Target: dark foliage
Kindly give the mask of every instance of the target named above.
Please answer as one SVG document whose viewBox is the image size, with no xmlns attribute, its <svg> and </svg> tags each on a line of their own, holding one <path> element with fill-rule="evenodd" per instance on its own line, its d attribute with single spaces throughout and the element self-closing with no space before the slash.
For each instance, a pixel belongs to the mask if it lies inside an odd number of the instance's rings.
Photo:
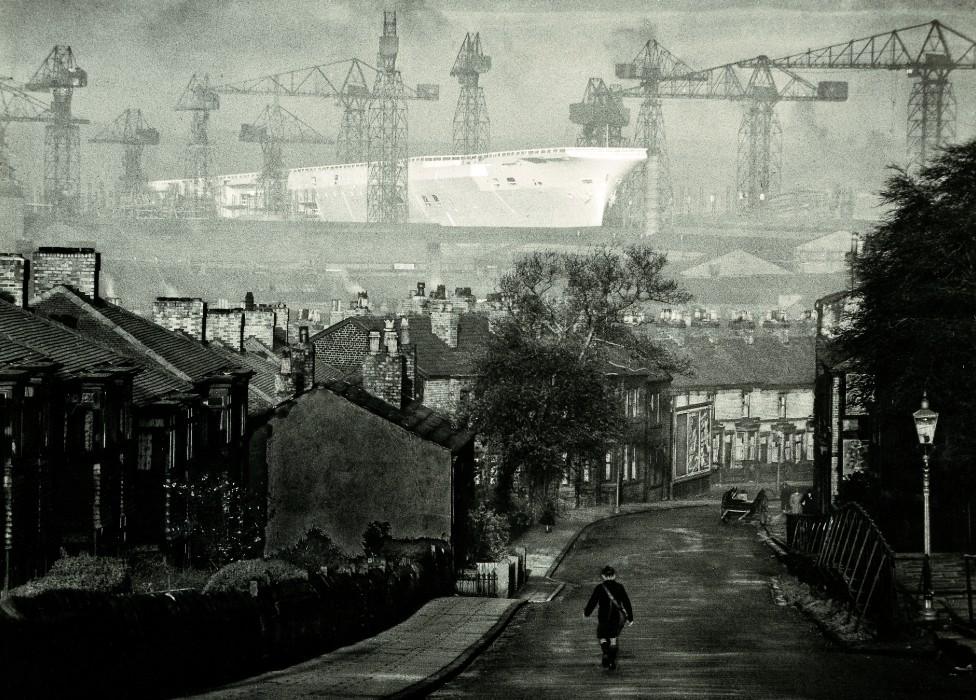
<svg viewBox="0 0 976 700">
<path fill-rule="evenodd" d="M 973 370 L 973 350 L 976 344 L 976 141 L 947 147 L 937 159 L 914 176 L 897 169 L 882 195 L 894 212 L 866 237 L 864 249 L 854 263 L 859 301 L 850 326 L 838 337 L 843 354 L 851 359 L 853 373 L 859 375 L 854 388 L 872 411 L 881 451 L 871 459 L 871 467 L 882 480 L 879 509 L 888 513 L 914 511 L 919 485 L 920 457 L 911 416 L 926 391 L 933 408 L 941 413 L 933 458 L 933 486 L 945 509 L 962 509 L 958 496 L 976 487 L 971 465 L 976 454 L 976 434 L 969 428 L 976 413 L 976 374 Z"/>
<path fill-rule="evenodd" d="M 125 593 L 131 591 L 131 573 L 129 565 L 125 560 L 111 557 L 98 557 L 85 553 L 74 556 L 65 556 L 55 561 L 48 572 L 42 577 L 12 590 L 12 594 L 24 596 L 37 595 L 44 592 L 62 590 L 78 590 L 111 593 Z"/>
<path fill-rule="evenodd" d="M 270 554 L 271 557 L 284 561 L 310 572 L 318 572 L 323 567 L 330 569 L 347 565 L 353 560 L 332 539 L 328 534 L 318 528 L 313 528 L 295 544 Z"/>
<path fill-rule="evenodd" d="M 378 556 L 384 551 L 384 547 L 392 540 L 391 531 L 391 526 L 389 522 L 372 521 L 368 525 L 363 534 L 362 541 L 363 550 L 367 556 Z"/>
</svg>

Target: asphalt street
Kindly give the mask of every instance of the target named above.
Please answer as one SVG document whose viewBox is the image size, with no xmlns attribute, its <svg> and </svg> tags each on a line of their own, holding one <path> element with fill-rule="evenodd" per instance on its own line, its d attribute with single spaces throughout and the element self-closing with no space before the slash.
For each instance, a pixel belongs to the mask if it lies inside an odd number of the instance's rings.
<svg viewBox="0 0 976 700">
<path fill-rule="evenodd" d="M 553 576 L 567 584 L 562 594 L 550 603 L 523 607 L 499 638 L 459 676 L 439 690 L 433 697 L 573 698 L 578 697 L 726 698 L 976 698 L 976 681 L 971 674 L 958 676 L 933 659 L 851 653 L 831 643 L 796 609 L 776 604 L 771 582 L 782 569 L 749 525 L 721 525 L 715 506 L 634 514 L 605 521 L 587 530 Z M 586 620 L 581 613 L 604 564 L 614 565 L 633 602 L 637 623 L 623 632 L 618 670 L 601 669 L 594 617 Z"/>
</svg>

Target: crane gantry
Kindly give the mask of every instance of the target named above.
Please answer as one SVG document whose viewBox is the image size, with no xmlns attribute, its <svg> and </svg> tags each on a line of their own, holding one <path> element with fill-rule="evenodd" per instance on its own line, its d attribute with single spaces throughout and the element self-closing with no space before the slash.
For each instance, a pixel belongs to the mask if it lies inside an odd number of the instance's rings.
<svg viewBox="0 0 976 700">
<path fill-rule="evenodd" d="M 479 33 L 466 33 L 450 73 L 451 77 L 457 77 L 460 87 L 460 92 L 453 122 L 453 149 L 455 154 L 483 153 L 489 149 L 490 137 L 490 123 L 483 88 L 479 84 L 480 75 L 491 69 L 491 58 L 483 52 Z"/>
<path fill-rule="evenodd" d="M 934 19 L 928 23 L 911 26 L 769 60 L 770 64 L 785 70 L 819 69 L 824 70 L 867 70 L 871 69 L 902 70 L 915 80 L 908 102 L 907 129 L 908 168 L 916 168 L 924 164 L 939 147 L 955 138 L 955 99 L 949 77 L 954 70 L 976 70 L 976 41 Z M 738 63 L 744 68 L 758 65 L 756 58 Z"/>
<path fill-rule="evenodd" d="M 740 206 L 749 209 L 760 206 L 778 191 L 780 182 L 781 128 L 775 114 L 775 106 L 783 101 L 818 102 L 847 101 L 847 82 L 833 81 L 810 82 L 788 68 L 776 65 L 765 55 L 750 60 L 730 63 L 664 79 L 658 83 L 658 95 L 663 98 L 706 99 L 731 100 L 744 105 L 745 113 L 739 128 L 736 171 L 736 191 Z M 752 68 L 745 81 L 736 70 L 743 67 Z"/>
<path fill-rule="evenodd" d="M 44 201 L 58 217 L 70 216 L 79 212 L 81 195 L 80 180 L 80 124 L 88 124 L 87 120 L 72 117 L 71 106 L 74 89 L 87 87 L 87 73 L 76 63 L 70 46 L 55 45 L 44 61 L 24 88 L 28 91 L 53 93 L 45 130 L 44 175 Z"/>
<path fill-rule="evenodd" d="M 638 87 L 621 92 L 621 97 L 638 97 L 641 101 L 636 123 L 633 144 L 647 149 L 647 160 L 636 169 L 618 191 L 618 206 L 623 212 L 623 224 L 629 228 L 637 228 L 650 235 L 656 232 L 658 220 L 668 220 L 672 214 L 674 199 L 659 86 L 661 81 L 692 73 L 694 69 L 653 39 L 647 41 L 632 61 L 615 65 L 615 75 L 620 80 L 638 80 Z M 649 215 L 656 211 L 655 218 Z"/>
<path fill-rule="evenodd" d="M 114 121 L 88 140 L 92 143 L 117 144 L 124 145 L 122 172 L 119 178 L 118 195 L 115 202 L 116 213 L 125 215 L 134 213 L 134 208 L 147 205 L 149 201 L 145 175 L 142 166 L 142 157 L 145 146 L 159 145 L 159 132 L 148 125 L 140 109 L 129 108 L 120 114 Z"/>
<path fill-rule="evenodd" d="M 289 196 L 287 190 L 287 173 L 285 169 L 282 150 L 285 143 L 314 144 L 329 144 L 334 143 L 333 139 L 324 136 L 276 102 L 265 107 L 257 118 L 250 124 L 242 124 L 239 139 L 243 142 L 260 144 L 262 151 L 262 167 L 259 180 L 259 192 L 265 214 L 282 215 L 289 213 Z"/>
</svg>

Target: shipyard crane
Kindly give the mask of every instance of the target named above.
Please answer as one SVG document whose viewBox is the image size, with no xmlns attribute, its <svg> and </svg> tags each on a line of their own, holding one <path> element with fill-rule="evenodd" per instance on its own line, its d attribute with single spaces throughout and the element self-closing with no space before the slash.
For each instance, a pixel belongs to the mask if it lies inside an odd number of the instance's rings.
<svg viewBox="0 0 976 700">
<path fill-rule="evenodd" d="M 10 164 L 9 154 L 7 148 L 6 131 L 9 124 L 15 122 L 38 122 L 47 123 L 51 121 L 51 114 L 46 105 L 35 98 L 9 79 L 0 79 L 0 183 L 10 184 L 15 183 L 14 169 Z"/>
<path fill-rule="evenodd" d="M 263 207 L 265 212 L 271 214 L 286 214 L 289 210 L 289 196 L 287 190 L 287 173 L 285 169 L 282 150 L 285 143 L 302 144 L 329 144 L 334 143 L 333 139 L 324 136 L 290 112 L 276 103 L 267 106 L 251 124 L 241 124 L 239 140 L 243 142 L 260 144 L 262 152 L 262 167 L 259 181 Z"/>
<path fill-rule="evenodd" d="M 658 220 L 670 218 L 673 211 L 673 186 L 670 174 L 670 165 L 666 142 L 659 84 L 663 80 L 694 72 L 693 68 L 652 39 L 647 41 L 632 61 L 615 65 L 615 74 L 618 79 L 639 81 L 636 90 L 621 93 L 625 97 L 638 97 L 641 101 L 635 127 L 633 145 L 647 149 L 647 160 L 634 170 L 618 190 L 618 208 L 622 210 L 622 222 L 629 228 L 639 228 L 646 234 L 656 233 Z M 656 216 L 647 216 L 652 210 Z"/>
<path fill-rule="evenodd" d="M 395 11 L 385 11 L 377 58 L 377 72 L 367 114 L 367 222 L 404 223 L 408 218 L 408 193 L 407 94 L 400 71 L 397 67 L 398 41 Z M 417 85 L 417 99 L 439 100 L 439 84 Z"/>
<path fill-rule="evenodd" d="M 774 108 L 779 102 L 790 101 L 812 102 L 817 101 L 834 102 L 847 100 L 847 83 L 835 81 L 809 82 L 788 68 L 777 66 L 765 55 L 753 59 L 726 64 L 664 79 L 658 83 L 658 94 L 661 98 L 706 99 L 730 100 L 744 105 L 745 113 L 738 132 L 736 187 L 739 204 L 748 209 L 759 207 L 778 191 L 780 175 L 780 142 L 781 130 Z M 736 70 L 740 65 L 753 68 L 746 81 Z M 639 88 L 630 88 L 621 95 L 638 94 Z"/>
<path fill-rule="evenodd" d="M 938 148 L 955 138 L 955 99 L 949 77 L 954 70 L 976 70 L 976 41 L 934 19 L 928 23 L 916 25 L 774 59 L 770 63 L 782 69 L 864 70 L 877 69 L 906 71 L 908 76 L 915 79 L 908 102 L 907 129 L 908 167 L 916 168 L 924 164 Z M 739 64 L 744 67 L 756 66 L 756 58 Z"/>
<path fill-rule="evenodd" d="M 625 140 L 621 131 L 629 122 L 629 111 L 623 104 L 619 95 L 621 91 L 620 86 L 607 86 L 602 78 L 590 77 L 587 83 L 582 101 L 570 105 L 570 121 L 581 126 L 576 142 L 576 146 L 619 147 L 624 145 Z"/>
<path fill-rule="evenodd" d="M 119 178 L 118 194 L 116 203 L 121 213 L 129 211 L 135 206 L 143 205 L 148 203 L 146 180 L 142 167 L 142 157 L 145 146 L 159 145 L 159 132 L 148 125 L 140 109 L 128 108 L 112 122 L 90 139 L 89 143 L 119 144 L 124 147 L 123 153 L 122 172 Z"/>
<path fill-rule="evenodd" d="M 44 181 L 44 202 L 60 217 L 76 214 L 80 207 L 80 124 L 88 124 L 87 120 L 72 118 L 71 105 L 74 89 L 87 87 L 87 74 L 75 61 L 72 50 L 69 46 L 55 45 L 29 82 L 23 88 L 28 91 L 41 92 L 51 92 L 50 116 L 45 128 Z"/>
<path fill-rule="evenodd" d="M 187 111 L 191 113 L 191 134 L 183 156 L 183 177 L 194 182 L 193 190 L 187 193 L 179 208 L 181 214 L 192 217 L 211 217 L 216 215 L 216 205 L 213 189 L 213 149 L 209 139 L 208 129 L 210 112 L 219 109 L 219 96 L 210 83 L 209 76 L 205 74 L 200 78 L 194 73 L 174 108 L 175 111 Z"/>
<path fill-rule="evenodd" d="M 457 77 L 460 87 L 460 92 L 453 122 L 453 149 L 455 154 L 483 153 L 489 149 L 490 133 L 490 123 L 483 88 L 479 84 L 479 75 L 491 69 L 491 58 L 483 52 L 479 33 L 466 33 L 450 73 L 451 77 Z"/>
<path fill-rule="evenodd" d="M 336 140 L 338 161 L 342 163 L 364 162 L 366 158 L 366 113 L 371 96 L 371 89 L 367 77 L 375 75 L 376 69 L 356 58 L 352 58 L 317 65 L 305 68 L 219 85 L 215 88 L 218 93 L 229 95 L 268 95 L 276 97 L 305 97 L 334 98 L 342 110 L 341 126 Z"/>
</svg>

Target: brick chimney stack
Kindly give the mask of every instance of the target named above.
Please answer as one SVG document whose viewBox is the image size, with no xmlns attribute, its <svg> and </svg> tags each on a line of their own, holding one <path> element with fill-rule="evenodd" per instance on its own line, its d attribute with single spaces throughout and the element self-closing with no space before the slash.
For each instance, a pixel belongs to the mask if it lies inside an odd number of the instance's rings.
<svg viewBox="0 0 976 700">
<path fill-rule="evenodd" d="M 33 287 L 32 298 L 36 298 L 59 285 L 69 286 L 90 299 L 97 299 L 99 294 L 100 254 L 92 248 L 40 247 L 32 256 L 31 266 Z"/>
<path fill-rule="evenodd" d="M 180 331 L 201 342 L 205 340 L 207 333 L 206 319 L 207 315 L 207 305 L 201 298 L 167 297 L 157 297 L 153 303 L 152 312 L 152 321 L 158 325 L 173 331 Z"/>
<path fill-rule="evenodd" d="M 10 296 L 14 304 L 22 308 L 26 305 L 28 297 L 28 285 L 29 263 L 23 256 L 15 254 L 0 254 L 0 293 L 4 293 Z"/>
<path fill-rule="evenodd" d="M 402 400 L 404 405 L 420 398 L 420 388 L 417 381 L 416 347 L 411 343 L 408 317 L 402 317 L 400 321 L 400 352 L 403 357 L 403 371 Z"/>
<path fill-rule="evenodd" d="M 362 367 L 363 387 L 367 392 L 398 408 L 402 408 L 404 404 L 403 386 L 404 382 L 404 358 L 399 351 L 399 344 L 393 322 L 391 318 L 385 322 L 383 343 L 387 352 L 380 351 L 380 331 L 370 331 L 369 342 L 370 352 L 364 359 Z"/>
<path fill-rule="evenodd" d="M 447 344 L 450 348 L 456 348 L 458 344 L 459 315 L 451 304 L 445 303 L 438 306 L 431 311 L 431 330 L 433 334 Z"/>
</svg>

